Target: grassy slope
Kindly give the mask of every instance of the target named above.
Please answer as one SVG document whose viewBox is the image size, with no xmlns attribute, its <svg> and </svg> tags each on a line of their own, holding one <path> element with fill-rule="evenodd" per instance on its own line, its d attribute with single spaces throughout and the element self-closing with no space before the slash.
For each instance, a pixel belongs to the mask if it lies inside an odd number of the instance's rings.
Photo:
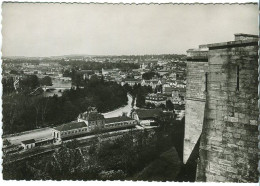
<svg viewBox="0 0 260 186">
<path fill-rule="evenodd" d="M 155 160 L 146 167 L 139 173 L 132 179 L 134 180 L 138 180 L 157 181 L 174 181 L 180 170 L 182 164 L 178 156 L 178 154 L 175 148 L 174 147 L 169 150 L 161 154 L 159 158 Z"/>
</svg>

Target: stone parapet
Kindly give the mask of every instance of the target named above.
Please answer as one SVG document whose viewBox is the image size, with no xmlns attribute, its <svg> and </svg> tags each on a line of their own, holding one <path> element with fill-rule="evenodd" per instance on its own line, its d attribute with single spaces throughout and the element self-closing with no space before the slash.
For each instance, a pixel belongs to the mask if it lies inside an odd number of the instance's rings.
<svg viewBox="0 0 260 186">
<path fill-rule="evenodd" d="M 257 46 L 258 44 L 258 38 L 249 38 L 251 39 L 243 40 L 239 40 L 226 42 L 210 44 L 207 45 L 210 51 L 211 50 L 217 49 L 234 48 L 238 47 L 253 46 Z"/>
<path fill-rule="evenodd" d="M 187 61 L 192 61 L 207 62 L 208 60 L 208 50 L 207 48 L 203 48 L 201 49 L 191 49 L 187 50 Z"/>
<path fill-rule="evenodd" d="M 237 33 L 236 35 L 235 33 L 235 41 L 242 40 L 257 39 L 259 38 L 258 35 L 246 34 L 241 33 Z"/>
</svg>

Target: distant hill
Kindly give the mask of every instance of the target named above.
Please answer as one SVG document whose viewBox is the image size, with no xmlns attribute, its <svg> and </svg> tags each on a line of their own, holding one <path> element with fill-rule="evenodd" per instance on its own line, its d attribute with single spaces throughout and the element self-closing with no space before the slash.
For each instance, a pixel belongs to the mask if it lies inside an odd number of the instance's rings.
<svg viewBox="0 0 260 186">
<path fill-rule="evenodd" d="M 33 61 L 50 61 L 57 60 L 72 59 L 76 60 L 79 59 L 98 58 L 116 58 L 122 60 L 133 59 L 138 60 L 151 59 L 149 60 L 155 59 L 153 60 L 164 59 L 170 59 L 174 58 L 179 59 L 183 59 L 187 56 L 186 55 L 180 54 L 168 54 L 148 55 L 95 55 L 77 54 L 72 54 L 68 55 L 55 56 L 43 57 L 37 57 L 17 56 L 3 56 L 2 59 L 5 60 L 12 60 L 18 62 L 21 60 L 24 61 L 24 60 Z"/>
</svg>

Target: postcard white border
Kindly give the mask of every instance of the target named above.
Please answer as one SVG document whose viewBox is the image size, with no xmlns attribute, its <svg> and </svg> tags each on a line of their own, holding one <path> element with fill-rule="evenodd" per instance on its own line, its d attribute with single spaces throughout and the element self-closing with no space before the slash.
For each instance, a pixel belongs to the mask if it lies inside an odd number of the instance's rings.
<svg viewBox="0 0 260 186">
<path fill-rule="evenodd" d="M 254 186 L 258 186 L 260 183 L 203 183 L 197 182 L 193 183 L 185 182 L 146 182 L 140 181 L 136 182 L 128 181 L 120 182 L 122 181 L 7 181 L 3 180 L 2 173 L 0 176 L 0 185 L 7 186 L 12 186 L 16 185 L 23 186 L 46 186 L 47 183 L 50 186 L 56 186 L 60 185 L 65 186 L 70 186 L 73 184 L 77 184 L 77 186 L 92 186 L 106 186 L 122 186 L 123 183 L 126 186 L 157 186 L 161 185 L 166 186 L 173 186 L 173 184 L 177 186 L 179 185 L 184 186 L 192 184 L 197 185 L 204 185 L 219 186 L 217 185 L 226 186 L 246 185 Z M 12 2 L 43 2 L 72 3 L 70 2 L 77 3 L 134 3 L 138 4 L 161 3 L 242 3 L 258 3 L 258 0 L 200 0 L 144 0 L 103 0 L 56 0 L 52 1 L 40 0 L 10 0 Z M 0 83 L 0 95 L 2 95 L 2 83 Z M 2 70 L 0 67 L 0 79 L 2 79 Z M 1 13 L 0 20 L 2 23 L 2 7 L 0 13 Z M 2 47 L 2 34 L 1 36 L 0 44 Z M 2 137 L 1 139 L 0 147 L 2 150 Z M 2 107 L 0 107 L 0 113 L 2 113 Z M 0 114 L 0 118 L 2 121 L 2 114 Z M 2 158 L 2 151 L 0 151 L 0 155 Z M 2 31 L 2 26 L 0 23 L 0 28 Z M 0 168 L 0 172 L 2 172 L 2 166 Z M 0 100 L 0 104 L 2 105 L 2 100 Z M 0 130 L 2 136 L 2 127 Z M 2 159 L 1 157 L 0 162 L 2 164 Z M 2 53 L 0 50 L 0 54 L 2 57 Z M 4 0 L 1 0 L 1 5 Z"/>
</svg>

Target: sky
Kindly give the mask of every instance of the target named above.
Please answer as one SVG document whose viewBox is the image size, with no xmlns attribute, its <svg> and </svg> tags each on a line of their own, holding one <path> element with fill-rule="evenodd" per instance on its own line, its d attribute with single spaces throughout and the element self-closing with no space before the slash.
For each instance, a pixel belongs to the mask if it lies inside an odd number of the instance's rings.
<svg viewBox="0 0 260 186">
<path fill-rule="evenodd" d="M 197 47 L 202 44 L 230 41 L 234 40 L 234 34 L 239 33 L 258 34 L 258 6 L 253 4 L 241 5 L 236 4 L 230 5 L 174 5 L 170 4 L 158 5 L 144 5 L 72 4 L 22 3 L 4 3 L 2 6 L 2 52 L 3 56 L 18 56 L 41 57 L 80 54 L 83 55 L 133 55 L 156 54 L 185 54 L 188 49 Z"/>
</svg>

